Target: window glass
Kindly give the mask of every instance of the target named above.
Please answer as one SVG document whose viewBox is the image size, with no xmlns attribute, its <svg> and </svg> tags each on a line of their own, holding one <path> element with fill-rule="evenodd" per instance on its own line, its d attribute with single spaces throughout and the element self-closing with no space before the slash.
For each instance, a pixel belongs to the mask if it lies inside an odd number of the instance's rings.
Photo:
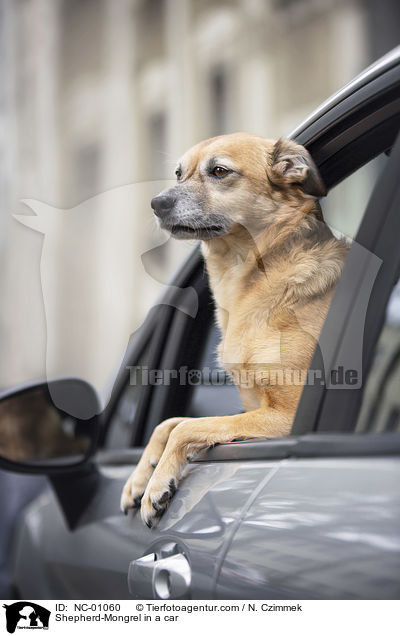
<svg viewBox="0 0 400 636">
<path fill-rule="evenodd" d="M 355 238 L 358 229 L 369 199 L 378 177 L 383 170 L 388 158 L 384 153 L 377 157 L 363 166 L 350 176 L 329 191 L 328 196 L 321 201 L 321 205 L 325 221 L 335 233 L 342 234 L 351 239 Z"/>
<path fill-rule="evenodd" d="M 135 433 L 134 426 L 136 411 L 138 406 L 143 384 L 141 380 L 142 375 L 136 372 L 136 368 L 145 368 L 148 363 L 148 359 L 150 347 L 150 340 L 146 346 L 144 351 L 134 366 L 128 367 L 128 376 L 125 387 L 117 404 L 109 423 L 106 437 L 104 445 L 106 449 L 123 448 L 128 448 Z"/>
<path fill-rule="evenodd" d="M 400 279 L 393 289 L 387 306 L 385 322 L 377 343 L 373 362 L 365 386 L 360 410 L 355 432 L 400 432 L 400 394 L 399 390 L 400 384 Z"/>
</svg>

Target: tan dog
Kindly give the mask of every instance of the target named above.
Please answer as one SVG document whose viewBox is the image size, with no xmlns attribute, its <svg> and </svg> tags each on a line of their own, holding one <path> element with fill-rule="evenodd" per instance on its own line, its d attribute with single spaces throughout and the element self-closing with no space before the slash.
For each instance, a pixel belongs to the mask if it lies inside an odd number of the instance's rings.
<svg viewBox="0 0 400 636">
<path fill-rule="evenodd" d="M 219 355 L 223 365 L 234 377 L 248 412 L 231 416 L 190 419 L 182 417 L 169 419 L 156 427 L 137 467 L 123 488 L 121 510 L 141 506 L 142 520 L 151 527 L 164 510 L 174 492 L 188 458 L 202 448 L 239 439 L 283 436 L 289 434 L 304 381 L 333 292 L 340 275 L 347 250 L 345 241 L 335 239 L 323 221 L 317 197 L 324 195 L 325 190 L 317 169 L 307 150 L 291 141 L 281 140 L 275 142 L 245 132 L 213 138 L 196 145 L 184 155 L 176 170 L 177 184 L 152 200 L 152 206 L 161 226 L 177 238 L 200 238 L 217 309 L 217 320 L 222 333 Z M 246 382 L 237 381 L 238 374 L 246 372 Z M 302 382 L 298 381 L 299 371 L 303 371 Z M 297 371 L 297 381 L 290 380 Z"/>
</svg>

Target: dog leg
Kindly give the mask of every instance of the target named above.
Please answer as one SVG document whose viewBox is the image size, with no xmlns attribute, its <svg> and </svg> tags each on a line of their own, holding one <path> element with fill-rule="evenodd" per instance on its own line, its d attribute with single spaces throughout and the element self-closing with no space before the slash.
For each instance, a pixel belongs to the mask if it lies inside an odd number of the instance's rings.
<svg viewBox="0 0 400 636">
<path fill-rule="evenodd" d="M 177 488 L 178 482 L 189 456 L 202 449 L 212 446 L 217 443 L 225 443 L 241 439 L 284 436 L 290 432 L 294 413 L 280 409 L 267 408 L 231 416 L 198 418 L 184 421 L 174 426 L 170 434 L 162 456 L 148 483 L 141 501 L 141 515 L 144 522 L 151 528 L 164 511 Z"/>
<path fill-rule="evenodd" d="M 132 473 L 125 484 L 122 492 L 120 506 L 122 511 L 126 513 L 128 509 L 139 507 L 141 499 L 154 470 L 158 463 L 166 445 L 170 434 L 173 429 L 184 420 L 189 420 L 190 418 L 177 417 L 167 419 L 155 428 L 149 441 L 136 468 Z"/>
</svg>

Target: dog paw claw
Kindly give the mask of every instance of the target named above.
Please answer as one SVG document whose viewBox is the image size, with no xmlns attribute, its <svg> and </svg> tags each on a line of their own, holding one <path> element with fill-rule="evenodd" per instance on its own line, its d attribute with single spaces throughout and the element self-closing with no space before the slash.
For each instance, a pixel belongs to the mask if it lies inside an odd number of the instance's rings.
<svg viewBox="0 0 400 636">
<path fill-rule="evenodd" d="M 166 490 L 158 500 L 156 504 L 153 503 L 153 507 L 157 506 L 156 510 L 158 511 L 160 508 L 159 509 L 159 504 L 164 504 L 168 502 L 171 496 L 171 494 L 169 490 L 167 492 Z"/>
<path fill-rule="evenodd" d="M 177 481 L 173 478 L 167 481 L 167 487 L 157 493 L 150 489 L 144 494 L 141 504 L 141 515 L 144 522 L 149 527 L 149 522 L 152 528 L 164 513 L 177 489 Z"/>
<path fill-rule="evenodd" d="M 143 495 L 144 494 L 136 496 L 133 500 L 133 508 L 139 508 L 141 504 L 141 500 L 142 500 Z"/>
</svg>

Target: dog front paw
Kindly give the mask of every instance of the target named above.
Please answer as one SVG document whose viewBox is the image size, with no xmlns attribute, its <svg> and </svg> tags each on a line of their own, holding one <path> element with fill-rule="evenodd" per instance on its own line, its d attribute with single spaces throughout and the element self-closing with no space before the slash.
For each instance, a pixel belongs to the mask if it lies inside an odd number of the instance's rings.
<svg viewBox="0 0 400 636">
<path fill-rule="evenodd" d="M 190 418 L 175 417 L 164 421 L 155 428 L 148 444 L 145 449 L 137 467 L 125 484 L 121 497 L 120 506 L 125 515 L 130 508 L 138 508 L 149 481 L 158 465 L 163 453 L 169 437 L 174 428 L 183 421 L 189 421 Z"/>
<path fill-rule="evenodd" d="M 141 516 L 144 523 L 150 528 L 154 527 L 168 506 L 177 489 L 177 482 L 175 478 L 172 477 L 164 482 L 155 483 L 157 480 L 152 478 L 149 483 L 147 488 L 141 500 Z"/>
<path fill-rule="evenodd" d="M 140 507 L 142 498 L 146 488 L 149 478 L 147 475 L 141 474 L 140 469 L 135 469 L 126 482 L 123 489 L 120 502 L 120 507 L 123 513 L 127 514 L 128 510 L 138 508 Z"/>
</svg>

